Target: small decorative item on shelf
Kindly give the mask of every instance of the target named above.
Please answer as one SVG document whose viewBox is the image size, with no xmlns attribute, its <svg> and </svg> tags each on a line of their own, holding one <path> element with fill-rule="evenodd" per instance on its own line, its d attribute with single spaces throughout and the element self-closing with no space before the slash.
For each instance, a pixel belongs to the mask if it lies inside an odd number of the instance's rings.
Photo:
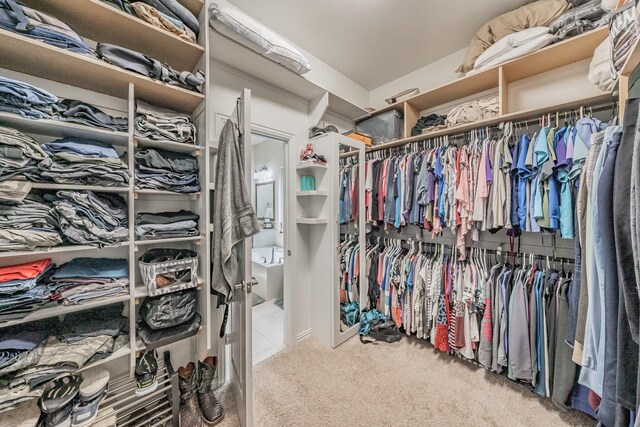
<svg viewBox="0 0 640 427">
<path fill-rule="evenodd" d="M 301 191 L 314 191 L 316 188 L 315 177 L 310 175 L 304 175 L 300 177 L 300 187 Z"/>
<path fill-rule="evenodd" d="M 324 156 L 320 155 L 314 153 L 314 149 L 312 143 L 307 143 L 305 147 L 300 154 L 300 162 L 308 162 L 320 164 L 326 164 L 326 160 Z"/>
</svg>

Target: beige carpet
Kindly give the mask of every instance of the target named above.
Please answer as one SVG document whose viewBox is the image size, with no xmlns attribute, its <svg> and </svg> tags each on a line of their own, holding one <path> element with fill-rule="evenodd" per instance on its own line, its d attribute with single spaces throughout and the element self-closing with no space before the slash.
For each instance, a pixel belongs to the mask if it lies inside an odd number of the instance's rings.
<svg viewBox="0 0 640 427">
<path fill-rule="evenodd" d="M 399 343 L 362 345 L 356 337 L 333 350 L 312 339 L 308 339 L 259 364 L 254 370 L 254 410 L 256 426 L 414 426 L 533 426 L 596 425 L 594 420 L 578 412 L 563 413 L 556 409 L 549 400 L 539 398 L 523 386 L 461 360 L 440 353 L 416 339 L 404 337 Z"/>
</svg>

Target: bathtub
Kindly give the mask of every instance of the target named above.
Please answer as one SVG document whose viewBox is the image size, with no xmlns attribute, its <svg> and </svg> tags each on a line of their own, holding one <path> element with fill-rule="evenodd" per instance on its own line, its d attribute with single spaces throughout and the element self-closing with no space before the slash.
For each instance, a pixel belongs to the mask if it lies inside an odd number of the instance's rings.
<svg viewBox="0 0 640 427">
<path fill-rule="evenodd" d="M 269 247 L 258 247 L 252 248 L 252 269 L 253 275 L 259 283 L 252 289 L 252 291 L 267 301 L 283 297 L 284 267 L 283 261 L 284 259 L 284 248 L 268 246 Z M 273 263 L 271 263 L 272 259 L 272 250 L 273 252 Z"/>
</svg>

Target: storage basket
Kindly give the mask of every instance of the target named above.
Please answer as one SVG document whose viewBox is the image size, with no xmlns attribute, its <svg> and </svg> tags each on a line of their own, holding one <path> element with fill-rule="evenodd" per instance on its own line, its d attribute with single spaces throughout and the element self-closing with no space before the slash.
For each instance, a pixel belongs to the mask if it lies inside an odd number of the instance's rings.
<svg viewBox="0 0 640 427">
<path fill-rule="evenodd" d="M 198 266 L 198 256 L 196 252 L 191 250 L 183 249 L 154 248 L 147 251 L 139 258 L 138 263 L 143 282 L 150 296 L 155 296 L 197 287 L 198 283 L 198 278 L 197 274 Z"/>
</svg>

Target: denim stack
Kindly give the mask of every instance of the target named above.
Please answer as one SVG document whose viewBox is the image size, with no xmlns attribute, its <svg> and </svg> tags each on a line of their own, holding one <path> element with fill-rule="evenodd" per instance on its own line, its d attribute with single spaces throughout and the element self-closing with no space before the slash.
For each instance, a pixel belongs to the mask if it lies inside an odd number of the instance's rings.
<svg viewBox="0 0 640 427">
<path fill-rule="evenodd" d="M 30 8 L 21 4 L 15 0 L 0 0 L 0 28 L 10 31 L 18 33 L 23 36 L 35 39 L 51 45 L 77 53 L 90 55 L 94 55 L 92 51 L 83 39 L 70 27 L 65 23 L 54 17 L 39 11 Z"/>
<path fill-rule="evenodd" d="M 97 258 L 76 258 L 59 267 L 52 275 L 47 285 L 52 294 L 52 298 L 59 301 L 66 305 L 80 304 L 101 299 L 127 294 L 129 290 L 129 274 L 128 263 L 126 259 Z"/>
<path fill-rule="evenodd" d="M 178 193 L 195 193 L 201 190 L 198 176 L 199 170 L 198 162 L 196 157 L 189 154 L 172 152 L 164 150 L 151 148 L 146 148 L 136 152 L 135 157 L 135 165 L 136 187 L 142 189 L 153 189 L 166 190 Z"/>
<path fill-rule="evenodd" d="M 199 215 L 189 211 L 181 210 L 176 212 L 146 213 L 139 213 L 136 217 L 136 222 L 135 231 L 136 239 L 143 240 L 198 236 L 198 227 Z"/>
<path fill-rule="evenodd" d="M 34 311 L 40 308 L 50 301 L 50 293 L 45 283 L 46 278 L 50 276 L 50 271 L 54 268 L 51 259 L 42 259 L 36 261 L 4 267 L 0 267 L 0 322 L 23 318 Z M 2 364 L 2 354 L 0 354 L 0 367 Z"/>
<path fill-rule="evenodd" d="M 0 111 L 18 114 L 26 118 L 35 119 L 46 119 L 52 117 L 57 110 L 57 106 L 58 98 L 50 93 L 44 90 L 23 82 L 3 77 L 0 77 Z"/>
<path fill-rule="evenodd" d="M 194 145 L 196 141 L 196 130 L 189 115 L 178 113 L 167 109 L 159 108 L 138 100 L 136 108 L 135 129 L 136 140 L 145 141 L 176 142 Z"/>
<path fill-rule="evenodd" d="M 128 119 L 125 117 L 115 117 L 108 114 L 93 105 L 77 100 L 69 99 L 65 99 L 58 102 L 57 106 L 58 118 L 61 121 L 70 122 L 79 124 L 113 131 L 128 132 Z"/>
<path fill-rule="evenodd" d="M 9 251 L 30 250 L 41 247 L 50 247 L 62 244 L 62 240 L 58 231 L 58 224 L 57 213 L 51 204 L 47 203 L 42 196 L 35 192 L 30 192 L 23 201 L 16 204 L 0 203 L 0 251 Z"/>
<path fill-rule="evenodd" d="M 115 149 L 109 144 L 81 138 L 68 137 L 42 145 L 43 150 L 50 156 L 40 162 L 39 166 L 41 178 L 59 183 L 127 187 L 130 176 L 127 166 L 119 157 Z"/>
<path fill-rule="evenodd" d="M 53 204 L 59 219 L 59 227 L 66 240 L 74 244 L 88 245 L 101 247 L 106 246 L 113 246 L 128 240 L 128 212 L 126 201 L 120 195 L 109 193 L 97 193 L 90 191 L 59 191 L 54 195 L 50 194 L 46 196 Z"/>
<path fill-rule="evenodd" d="M 64 374 L 73 372 L 87 364 L 107 357 L 127 344 L 129 340 L 129 319 L 122 315 L 124 305 L 120 303 L 90 310 L 67 314 L 62 322 L 53 319 L 0 329 L 0 376 L 6 379 L 0 386 L 0 412 L 18 403 L 39 398 L 50 380 Z"/>
</svg>

